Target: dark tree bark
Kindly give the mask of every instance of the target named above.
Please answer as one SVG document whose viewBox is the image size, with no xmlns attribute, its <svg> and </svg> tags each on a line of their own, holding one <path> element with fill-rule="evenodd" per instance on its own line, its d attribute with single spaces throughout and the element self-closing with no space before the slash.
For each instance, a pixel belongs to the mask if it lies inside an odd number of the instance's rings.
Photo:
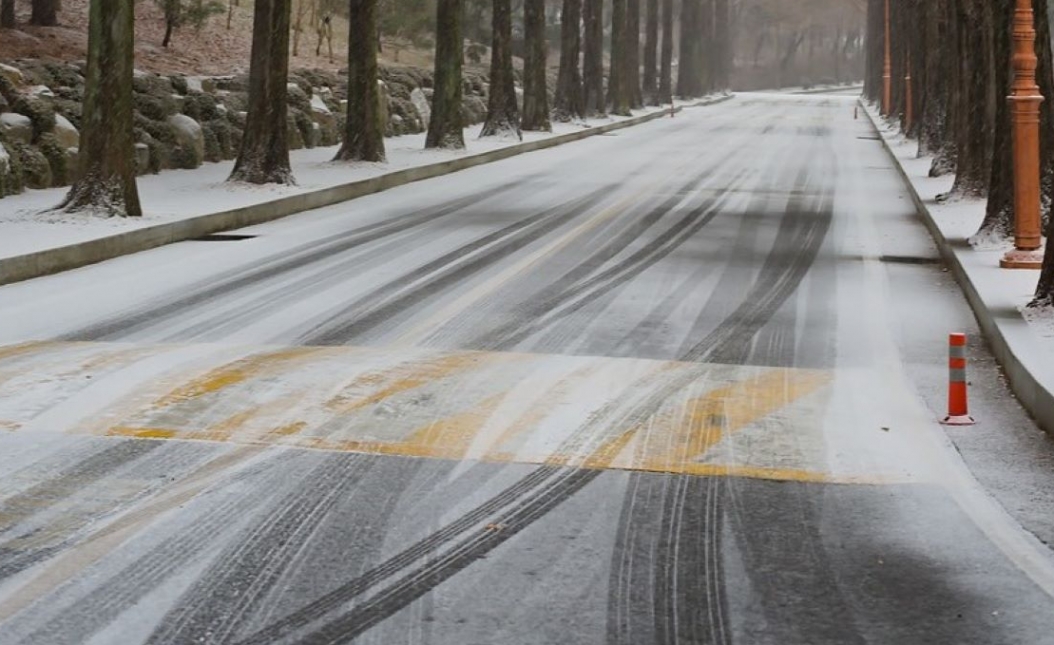
<svg viewBox="0 0 1054 645">
<path fill-rule="evenodd" d="M 716 54 L 712 84 L 712 88 L 716 90 L 726 90 L 730 88 L 730 83 L 732 60 L 732 28 L 730 17 L 728 0 L 715 0 L 714 11 L 714 38 Z"/>
<path fill-rule="evenodd" d="M 54 26 L 58 24 L 57 18 L 57 14 L 60 4 L 59 0 L 33 0 L 30 24 L 41 26 Z"/>
<path fill-rule="evenodd" d="M 976 235 L 990 235 L 998 237 L 1005 237 L 1013 234 L 1013 165 L 1012 134 L 1009 104 L 1005 97 L 1011 93 L 1011 57 L 1012 53 L 1010 16 L 1016 0 L 989 0 L 994 5 L 993 19 L 994 57 L 993 66 L 996 101 L 996 116 L 993 133 L 994 146 L 991 165 L 985 217 Z"/>
<path fill-rule="evenodd" d="M 943 18 L 939 25 L 941 36 L 938 65 L 933 77 L 941 77 L 943 104 L 934 106 L 935 116 L 935 127 L 927 134 L 923 134 L 930 139 L 926 145 L 933 151 L 934 157 L 929 174 L 934 177 L 956 172 L 958 153 L 957 145 L 958 141 L 957 130 L 962 124 L 962 109 L 959 104 L 959 98 L 962 93 L 962 65 L 958 58 L 960 33 L 962 29 L 959 18 L 960 14 L 953 5 L 953 0 L 938 0 L 938 8 Z"/>
<path fill-rule="evenodd" d="M 643 97 L 641 89 L 640 66 L 640 0 L 627 0 L 626 40 L 626 89 L 631 108 L 637 109 L 643 106 Z"/>
<path fill-rule="evenodd" d="M 138 217 L 142 214 L 136 183 L 133 123 L 134 0 L 92 0 L 89 7 L 88 59 L 78 160 L 79 166 L 78 178 L 59 208 L 69 212 L 96 210 L 105 212 L 112 216 Z"/>
<path fill-rule="evenodd" d="M 255 6 L 249 82 L 249 101 L 247 121 L 239 153 L 230 180 L 261 184 L 272 183 L 289 184 L 294 183 L 289 160 L 287 133 L 287 100 L 288 60 L 291 6 L 289 0 L 256 0 Z"/>
<path fill-rule="evenodd" d="M 377 20 L 377 0 L 349 0 L 348 94 L 346 128 L 344 140 L 335 160 L 380 162 L 385 160 L 383 132 L 379 110 L 377 47 L 376 29 Z"/>
<path fill-rule="evenodd" d="M 658 93 L 659 103 L 672 103 L 672 70 L 674 23 L 673 16 L 674 12 L 673 0 L 662 0 L 662 41 L 660 61 L 659 86 Z"/>
<path fill-rule="evenodd" d="M 546 73 L 547 53 L 545 7 L 545 0 L 525 0 L 524 9 L 525 49 L 523 87 L 523 112 L 521 126 L 523 130 L 534 131 L 551 131 L 547 90 L 547 77 Z"/>
<path fill-rule="evenodd" d="M 436 51 L 434 77 L 434 88 L 430 119 L 425 148 L 461 149 L 465 147 L 461 114 L 462 98 L 462 61 L 463 57 L 462 24 L 462 0 L 438 0 L 437 9 Z"/>
<path fill-rule="evenodd" d="M 0 28 L 15 28 L 16 26 L 15 4 L 14 0 L 0 0 Z"/>
<path fill-rule="evenodd" d="M 658 59 L 659 13 L 659 0 L 646 0 L 645 40 L 643 58 L 643 71 L 642 92 L 645 102 L 650 105 L 658 105 L 658 71 L 657 67 Z"/>
<path fill-rule="evenodd" d="M 173 34 L 179 22 L 182 9 L 182 0 L 164 0 L 162 7 L 165 21 L 165 31 L 161 45 L 165 48 L 169 46 Z"/>
<path fill-rule="evenodd" d="M 882 77 L 883 57 L 882 52 L 884 37 L 884 0 L 868 0 L 867 9 L 866 32 L 865 72 L 864 95 L 869 101 L 876 102 L 881 101 L 882 87 Z"/>
<path fill-rule="evenodd" d="M 958 3 L 964 12 L 959 23 L 970 28 L 961 29 L 959 35 L 959 55 L 963 71 L 960 80 L 962 90 L 958 99 L 961 120 L 957 125 L 957 153 L 956 176 L 952 194 L 978 198 L 986 197 L 990 178 L 997 104 L 994 75 L 994 32 L 992 7 L 989 0 L 962 0 Z"/>
<path fill-rule="evenodd" d="M 682 0 L 680 22 L 679 61 L 677 87 L 677 93 L 682 97 L 688 98 L 698 96 L 698 78 L 699 74 L 697 49 L 699 38 L 698 28 L 699 0 Z"/>
<path fill-rule="evenodd" d="M 699 4 L 698 10 L 698 41 L 695 47 L 696 63 L 696 72 L 698 76 L 696 80 L 696 95 L 704 95 L 713 90 L 713 80 L 712 65 L 716 57 L 714 48 L 715 42 L 714 35 L 713 0 L 697 0 Z"/>
<path fill-rule="evenodd" d="M 490 89 L 487 115 L 480 137 L 499 136 L 514 136 L 518 139 L 522 139 L 514 82 L 511 48 L 512 33 L 511 4 L 510 0 L 493 0 L 492 47 L 490 74 Z"/>
<path fill-rule="evenodd" d="M 587 116 L 597 116 L 605 114 L 606 108 L 604 92 L 603 37 L 603 0 L 584 0 L 584 37 L 585 41 L 583 67 L 583 75 L 584 109 Z"/>
<path fill-rule="evenodd" d="M 610 63 L 608 77 L 607 104 L 612 114 L 630 116 L 631 96 L 631 91 L 628 85 L 627 24 L 627 0 L 613 0 L 611 18 Z"/>
<path fill-rule="evenodd" d="M 580 53 L 581 15 L 582 0 L 563 0 L 561 16 L 561 55 L 554 103 L 553 116 L 554 120 L 566 122 L 585 116 L 585 109 L 581 74 L 579 65 Z"/>
</svg>

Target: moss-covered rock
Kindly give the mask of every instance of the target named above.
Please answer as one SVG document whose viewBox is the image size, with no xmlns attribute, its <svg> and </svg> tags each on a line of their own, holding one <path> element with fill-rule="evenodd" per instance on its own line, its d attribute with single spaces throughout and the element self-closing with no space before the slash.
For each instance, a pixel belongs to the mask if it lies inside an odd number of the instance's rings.
<svg viewBox="0 0 1054 645">
<path fill-rule="evenodd" d="M 24 182 L 26 187 L 36 189 L 43 189 L 52 187 L 52 177 L 51 168 L 48 160 L 42 152 L 33 146 L 22 144 L 14 144 L 15 151 L 21 163 Z"/>
<path fill-rule="evenodd" d="M 287 102 L 290 107 L 302 111 L 310 111 L 310 95 L 301 88 L 295 84 L 290 83 L 287 88 Z"/>
<path fill-rule="evenodd" d="M 72 182 L 72 169 L 69 162 L 68 148 L 61 145 L 53 134 L 43 135 L 37 145 L 39 150 L 46 160 L 50 168 L 51 186 L 63 186 Z"/>
<path fill-rule="evenodd" d="M 174 90 L 181 95 L 186 95 L 189 90 L 189 85 L 187 79 L 182 76 L 175 75 L 168 78 Z"/>
<path fill-rule="evenodd" d="M 316 131 L 314 121 L 310 114 L 295 108 L 290 108 L 289 113 L 293 119 L 299 132 L 304 147 L 311 148 L 315 147 L 318 143 L 319 137 Z"/>
<path fill-rule="evenodd" d="M 33 142 L 37 141 L 44 135 L 52 132 L 55 126 L 55 113 L 49 102 L 43 98 L 35 96 L 21 95 L 12 105 L 13 110 L 30 118 L 33 126 Z"/>
<path fill-rule="evenodd" d="M 226 107 L 228 111 L 234 113 L 247 111 L 248 107 L 248 94 L 244 92 L 235 92 L 231 91 L 220 96 L 221 103 Z"/>
<path fill-rule="evenodd" d="M 178 113 L 178 104 L 172 95 L 153 95 L 145 93 L 136 93 L 133 97 L 133 102 L 135 110 L 147 118 L 154 121 L 163 121 L 169 117 Z"/>
<path fill-rule="evenodd" d="M 219 159 L 208 159 L 211 161 L 216 161 L 234 158 L 236 150 L 233 141 L 233 128 L 227 120 L 221 117 L 203 123 L 202 126 L 206 133 L 206 157 L 209 158 L 209 148 L 210 144 L 207 137 L 211 136 L 214 139 L 218 152 Z"/>
<path fill-rule="evenodd" d="M 52 82 L 47 85 L 54 90 L 58 88 L 70 88 L 83 87 L 85 80 L 81 74 L 76 66 L 65 63 L 44 62 L 44 66 L 51 78 Z"/>
<path fill-rule="evenodd" d="M 207 121 L 215 119 L 219 116 L 218 103 L 216 97 L 202 92 L 197 92 L 191 91 L 185 97 L 182 113 L 198 121 Z"/>
<path fill-rule="evenodd" d="M 295 150 L 305 148 L 305 142 L 292 110 L 287 116 L 287 133 L 290 150 Z"/>
<path fill-rule="evenodd" d="M 133 79 L 133 89 L 136 94 L 145 94 L 157 97 L 163 97 L 170 96 L 176 91 L 169 78 L 154 74 L 137 72 Z"/>
<path fill-rule="evenodd" d="M 24 185 L 21 160 L 17 152 L 11 144 L 0 133 L 0 198 L 20 193 L 24 190 Z"/>
<path fill-rule="evenodd" d="M 135 135 L 136 142 L 147 146 L 148 152 L 146 165 L 141 166 L 138 164 L 139 158 L 137 155 L 137 174 L 142 175 L 148 173 L 157 174 L 163 166 L 167 152 L 167 148 L 144 129 L 140 128 L 135 128 Z"/>
</svg>

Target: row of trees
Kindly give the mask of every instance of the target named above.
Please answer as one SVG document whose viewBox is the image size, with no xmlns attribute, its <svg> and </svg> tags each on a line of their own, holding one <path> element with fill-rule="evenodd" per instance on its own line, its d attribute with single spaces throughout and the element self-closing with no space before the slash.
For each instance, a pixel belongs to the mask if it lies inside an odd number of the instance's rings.
<svg viewBox="0 0 1054 645">
<path fill-rule="evenodd" d="M 892 73 L 891 113 L 909 137 L 918 139 L 920 156 L 934 155 L 930 176 L 955 175 L 952 191 L 937 198 L 942 201 L 956 197 L 987 198 L 986 214 L 978 234 L 1008 236 L 1013 233 L 1013 164 L 1010 108 L 1006 98 L 1012 91 L 1012 23 L 1015 0 L 889 0 L 889 43 Z M 1054 192 L 1054 65 L 1052 59 L 1050 7 L 1047 0 L 1032 0 L 1036 18 L 1037 81 L 1046 100 L 1042 105 L 1040 145 L 1043 201 L 1048 212 Z M 886 0 L 869 0 L 865 96 L 879 102 L 883 92 Z M 1054 305 L 1054 246 L 1049 243 L 1034 305 Z M 1049 240 L 1051 231 L 1049 213 L 1045 213 Z M 913 92 L 907 86 L 906 77 L 911 76 Z"/>
<path fill-rule="evenodd" d="M 546 85 L 545 0 L 527 0 L 524 4 L 525 46 L 522 118 L 514 86 L 511 0 L 493 0 L 489 104 L 481 136 L 520 136 L 521 129 L 550 130 L 550 114 L 564 120 L 610 112 L 624 114 L 646 102 L 656 104 L 671 99 L 674 36 L 672 0 L 662 0 L 660 54 L 660 0 L 647 0 L 642 75 L 640 0 L 613 0 L 610 15 L 610 62 L 605 92 L 603 73 L 604 0 L 563 0 L 561 60 L 554 110 L 550 110 Z M 132 97 L 134 0 L 90 0 L 88 64 L 81 139 L 80 172 L 61 208 L 68 210 L 103 209 L 115 215 L 141 215 L 135 180 Z M 258 183 L 293 183 L 287 144 L 286 94 L 289 65 L 291 0 L 255 0 L 247 122 L 231 180 Z M 349 0 L 348 93 L 346 131 L 337 160 L 383 161 L 385 157 L 378 86 L 377 38 L 378 0 Z M 692 98 L 717 87 L 727 87 L 730 68 L 729 0 L 681 0 L 677 94 Z M 434 90 L 426 147 L 464 148 L 462 109 L 462 0 L 438 0 Z"/>
</svg>

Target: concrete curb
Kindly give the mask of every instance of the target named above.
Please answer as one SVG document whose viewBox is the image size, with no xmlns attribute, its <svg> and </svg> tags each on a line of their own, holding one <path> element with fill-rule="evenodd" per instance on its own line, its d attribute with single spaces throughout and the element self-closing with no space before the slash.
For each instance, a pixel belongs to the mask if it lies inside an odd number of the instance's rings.
<svg viewBox="0 0 1054 645">
<path fill-rule="evenodd" d="M 959 253 L 974 253 L 973 248 L 959 249 L 945 236 L 885 137 L 881 133 L 879 126 L 861 98 L 859 103 L 908 189 L 919 215 L 935 241 L 941 257 L 962 289 L 985 337 L 992 351 L 1007 377 L 1012 391 L 1026 410 L 1046 433 L 1054 436 L 1054 395 L 1044 381 L 1054 386 L 1054 379 L 1040 377 L 1044 372 L 1042 358 L 1024 341 L 1028 323 L 1015 311 L 1008 313 L 994 312 L 984 300 L 981 288 L 964 265 Z"/>
<path fill-rule="evenodd" d="M 130 254 L 223 231 L 264 223 L 306 211 L 333 205 L 414 182 L 441 176 L 534 151 L 550 148 L 670 116 L 667 110 L 521 144 L 451 160 L 397 171 L 374 177 L 239 208 L 133 230 L 76 244 L 0 259 L 0 286 L 73 269 Z M 734 94 L 676 107 L 676 113 L 687 107 L 714 105 L 732 99 Z"/>
</svg>

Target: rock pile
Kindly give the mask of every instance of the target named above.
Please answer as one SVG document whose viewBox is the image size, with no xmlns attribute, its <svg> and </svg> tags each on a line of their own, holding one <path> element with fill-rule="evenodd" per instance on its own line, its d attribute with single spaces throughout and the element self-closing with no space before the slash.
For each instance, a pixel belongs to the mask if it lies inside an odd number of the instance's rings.
<svg viewBox="0 0 1054 645">
<path fill-rule="evenodd" d="M 25 188 L 45 188 L 72 184 L 75 169 L 84 94 L 84 64 L 22 60 L 0 65 L 0 197 L 18 193 Z M 165 76 L 137 71 L 133 81 L 137 170 L 142 174 L 169 169 L 193 169 L 205 162 L 216 162 L 235 158 L 244 129 L 248 99 L 248 75 L 220 77 Z M 288 93 L 290 149 L 338 145 L 344 132 L 347 92 L 346 75 L 319 70 L 301 70 L 290 75 Z M 380 68 L 382 115 L 387 137 L 416 133 L 427 129 L 432 91 L 432 72 L 410 67 Z M 465 75 L 463 114 L 466 124 L 478 123 L 485 117 L 487 82 L 480 74 Z"/>
</svg>

